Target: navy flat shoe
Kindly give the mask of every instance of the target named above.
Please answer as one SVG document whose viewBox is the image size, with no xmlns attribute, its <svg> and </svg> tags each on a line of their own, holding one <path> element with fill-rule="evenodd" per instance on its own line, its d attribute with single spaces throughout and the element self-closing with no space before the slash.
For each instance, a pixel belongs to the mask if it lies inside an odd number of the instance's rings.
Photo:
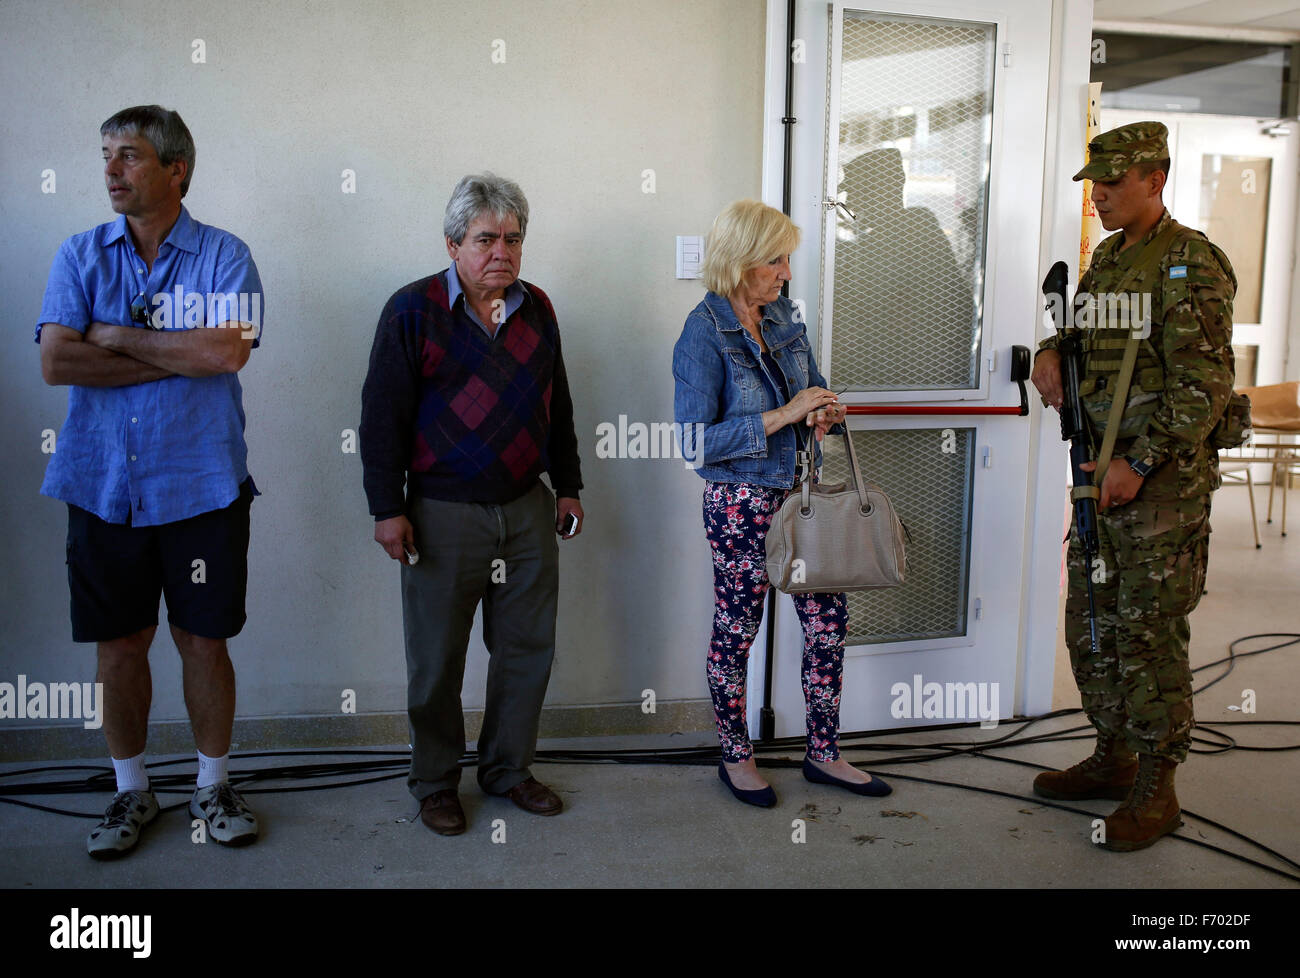
<svg viewBox="0 0 1300 978">
<path fill-rule="evenodd" d="M 808 782 L 837 786 L 859 795 L 881 797 L 886 796 L 892 793 L 892 788 L 880 779 L 873 777 L 869 783 L 858 783 L 848 782 L 825 773 L 815 766 L 806 756 L 803 763 L 803 776 Z"/>
<path fill-rule="evenodd" d="M 739 789 L 732 784 L 726 771 L 725 763 L 720 761 L 718 771 L 720 780 L 724 783 L 738 800 L 754 806 L 767 808 L 774 807 L 777 803 L 777 797 L 770 785 L 761 789 L 747 790 Z"/>
</svg>

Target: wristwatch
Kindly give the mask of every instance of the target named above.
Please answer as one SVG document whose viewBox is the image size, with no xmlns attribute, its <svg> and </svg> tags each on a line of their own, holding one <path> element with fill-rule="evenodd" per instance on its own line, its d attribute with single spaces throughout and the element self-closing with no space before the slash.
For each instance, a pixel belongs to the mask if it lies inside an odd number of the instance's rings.
<svg viewBox="0 0 1300 978">
<path fill-rule="evenodd" d="M 1136 475 L 1144 479 L 1148 476 L 1155 466 L 1148 463 L 1125 455 L 1125 460 Z"/>
</svg>

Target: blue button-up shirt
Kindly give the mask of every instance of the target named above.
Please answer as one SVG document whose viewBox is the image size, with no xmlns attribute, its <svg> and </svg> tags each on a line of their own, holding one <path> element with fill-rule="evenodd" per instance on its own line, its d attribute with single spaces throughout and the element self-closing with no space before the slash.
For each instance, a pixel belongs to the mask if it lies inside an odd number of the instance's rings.
<svg viewBox="0 0 1300 978">
<path fill-rule="evenodd" d="M 115 387 L 69 386 L 69 410 L 41 489 L 41 493 L 87 510 L 109 522 L 146 526 L 164 524 L 222 508 L 236 500 L 240 484 L 248 477 L 241 387 L 235 372 L 195 379 L 176 375 L 145 383 Z M 142 297 L 148 304 L 153 325 L 172 330 L 240 321 L 262 326 L 263 300 L 260 278 L 248 247 L 233 234 L 196 222 L 184 208 L 161 247 L 151 270 L 137 253 L 123 216 L 65 240 L 54 259 L 36 330 L 38 343 L 42 324 L 60 324 L 84 333 L 92 321 L 132 326 L 131 304 Z"/>
<path fill-rule="evenodd" d="M 503 324 L 521 307 L 526 293 L 517 279 L 506 288 L 504 295 L 504 307 L 498 323 Z M 464 292 L 459 280 L 454 260 L 447 269 L 447 285 L 449 308 L 455 309 L 458 301 L 464 298 Z M 477 316 L 468 302 L 461 302 L 463 310 L 490 338 L 495 334 Z"/>
</svg>

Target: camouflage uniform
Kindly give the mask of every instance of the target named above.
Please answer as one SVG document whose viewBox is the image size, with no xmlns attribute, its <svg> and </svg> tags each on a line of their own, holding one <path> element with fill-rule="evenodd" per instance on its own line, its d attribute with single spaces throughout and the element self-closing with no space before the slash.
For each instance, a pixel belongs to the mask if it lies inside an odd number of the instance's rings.
<svg viewBox="0 0 1300 978">
<path fill-rule="evenodd" d="M 1210 495 L 1219 485 L 1218 453 L 1207 441 L 1232 392 L 1231 314 L 1237 279 L 1226 256 L 1201 233 L 1180 227 L 1164 254 L 1154 257 L 1123 286 L 1126 293 L 1150 293 L 1150 335 L 1140 346 L 1113 459 L 1128 458 L 1152 467 L 1133 501 L 1097 512 L 1101 562 L 1093 571 L 1100 653 L 1094 657 L 1090 644 L 1085 559 L 1076 533 L 1072 535 L 1068 553 L 1067 644 L 1085 712 L 1101 733 L 1113 735 L 1135 752 L 1184 761 L 1188 751 L 1193 720 L 1188 617 L 1202 594 L 1208 555 Z M 1089 420 L 1095 458 L 1103 437 L 1129 329 L 1085 329 L 1080 394 Z M 1075 178 L 1118 179 L 1136 162 L 1168 158 L 1165 127 L 1157 123 L 1138 123 L 1103 134 L 1091 143 L 1091 161 Z M 1098 246 L 1078 290 L 1096 296 L 1117 290 L 1148 243 L 1171 225 L 1168 211 L 1143 239 L 1121 252 L 1123 232 L 1114 233 Z M 1039 347 L 1055 347 L 1055 335 Z"/>
</svg>

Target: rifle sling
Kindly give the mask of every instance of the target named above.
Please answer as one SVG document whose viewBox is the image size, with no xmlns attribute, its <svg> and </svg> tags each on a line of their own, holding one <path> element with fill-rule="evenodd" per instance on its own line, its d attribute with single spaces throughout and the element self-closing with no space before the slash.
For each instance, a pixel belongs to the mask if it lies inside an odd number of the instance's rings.
<svg viewBox="0 0 1300 978">
<path fill-rule="evenodd" d="M 1126 405 L 1128 392 L 1139 345 L 1139 337 L 1131 336 L 1126 346 L 1119 376 L 1107 422 L 1106 430 L 1095 470 L 1095 487 L 1100 487 L 1110 463 L 1115 443 Z"/>
</svg>

